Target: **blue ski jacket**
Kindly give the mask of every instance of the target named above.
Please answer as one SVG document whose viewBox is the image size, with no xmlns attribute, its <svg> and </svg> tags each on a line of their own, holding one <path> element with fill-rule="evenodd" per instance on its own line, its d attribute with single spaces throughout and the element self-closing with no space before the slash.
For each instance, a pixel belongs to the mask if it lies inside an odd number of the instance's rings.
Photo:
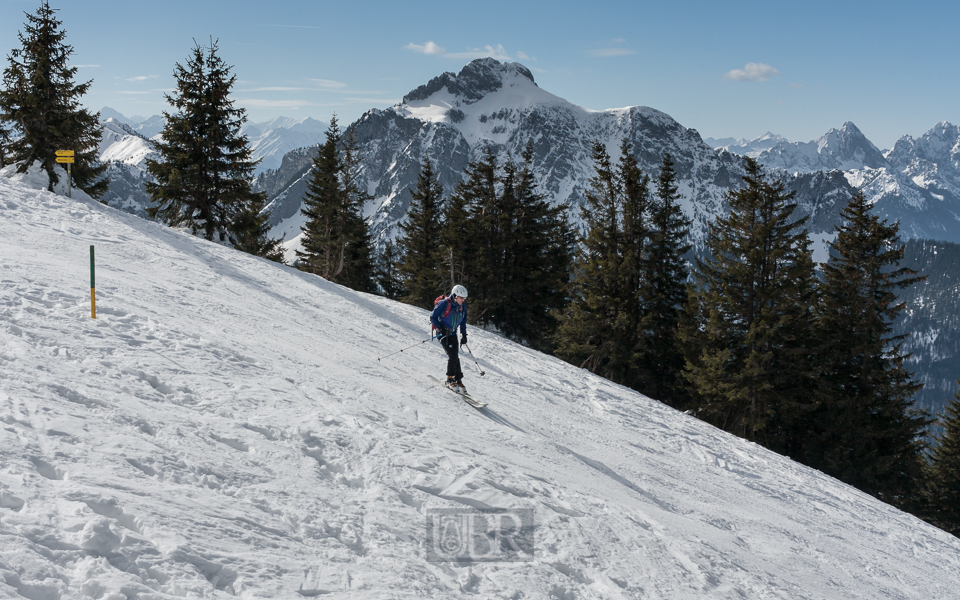
<svg viewBox="0 0 960 600">
<path fill-rule="evenodd" d="M 447 330 L 454 331 L 459 327 L 462 334 L 466 334 L 467 309 L 466 300 L 463 305 L 459 305 L 448 298 L 445 299 L 437 303 L 430 317 L 431 322 L 435 328 L 442 332 Z M 449 311 L 444 317 L 444 315 L 449 305 Z"/>
</svg>

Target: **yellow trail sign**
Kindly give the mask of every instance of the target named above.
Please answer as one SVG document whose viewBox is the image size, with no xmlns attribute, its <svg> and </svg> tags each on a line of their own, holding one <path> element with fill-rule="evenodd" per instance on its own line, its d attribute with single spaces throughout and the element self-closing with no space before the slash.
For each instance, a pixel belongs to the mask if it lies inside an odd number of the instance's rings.
<svg viewBox="0 0 960 600">
<path fill-rule="evenodd" d="M 74 163 L 75 161 L 73 156 L 59 156 L 55 159 L 57 163 Z"/>
<path fill-rule="evenodd" d="M 58 150 L 54 153 L 59 157 L 72 157 L 75 155 L 73 150 Z"/>
</svg>

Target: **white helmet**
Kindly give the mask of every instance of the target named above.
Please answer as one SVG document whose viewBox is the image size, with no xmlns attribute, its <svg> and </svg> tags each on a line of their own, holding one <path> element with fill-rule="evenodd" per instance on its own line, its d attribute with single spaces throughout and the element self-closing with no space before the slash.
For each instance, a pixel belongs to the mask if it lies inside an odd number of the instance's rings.
<svg viewBox="0 0 960 600">
<path fill-rule="evenodd" d="M 467 289 L 463 286 L 458 284 L 453 287 L 451 291 L 451 297 L 455 296 L 458 297 L 466 298 L 468 295 Z"/>
</svg>

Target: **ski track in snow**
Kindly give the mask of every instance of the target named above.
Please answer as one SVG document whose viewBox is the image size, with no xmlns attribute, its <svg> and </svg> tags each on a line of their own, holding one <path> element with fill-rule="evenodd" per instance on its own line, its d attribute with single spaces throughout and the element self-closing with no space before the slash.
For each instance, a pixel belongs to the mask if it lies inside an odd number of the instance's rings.
<svg viewBox="0 0 960 600">
<path fill-rule="evenodd" d="M 470 336 L 486 377 L 464 359 L 469 390 L 491 404 L 480 411 L 437 388 L 427 374 L 441 374 L 445 360 L 439 346 L 430 342 L 378 362 L 377 357 L 427 337 L 427 312 L 345 289 L 102 206 L 26 188 L 0 176 L 0 549 L 0 592 L 9 597 L 46 598 L 302 597 L 415 598 L 469 595 L 494 598 L 950 598 L 960 583 L 960 541 L 838 482 L 579 369 L 475 329 Z M 536 515 L 535 560 L 523 563 L 429 563 L 425 555 L 425 511 L 431 507 L 533 508 Z M 89 318 L 88 245 L 96 244 L 98 319 Z"/>
</svg>

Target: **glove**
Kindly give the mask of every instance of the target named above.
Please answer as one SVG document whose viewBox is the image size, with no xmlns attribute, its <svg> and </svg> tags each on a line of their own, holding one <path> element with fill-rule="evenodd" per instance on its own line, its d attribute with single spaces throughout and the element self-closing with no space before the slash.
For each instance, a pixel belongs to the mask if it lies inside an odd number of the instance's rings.
<svg viewBox="0 0 960 600">
<path fill-rule="evenodd" d="M 465 345 L 467 344 L 467 334 L 463 332 L 460 342 L 460 346 L 461 348 Z"/>
</svg>

